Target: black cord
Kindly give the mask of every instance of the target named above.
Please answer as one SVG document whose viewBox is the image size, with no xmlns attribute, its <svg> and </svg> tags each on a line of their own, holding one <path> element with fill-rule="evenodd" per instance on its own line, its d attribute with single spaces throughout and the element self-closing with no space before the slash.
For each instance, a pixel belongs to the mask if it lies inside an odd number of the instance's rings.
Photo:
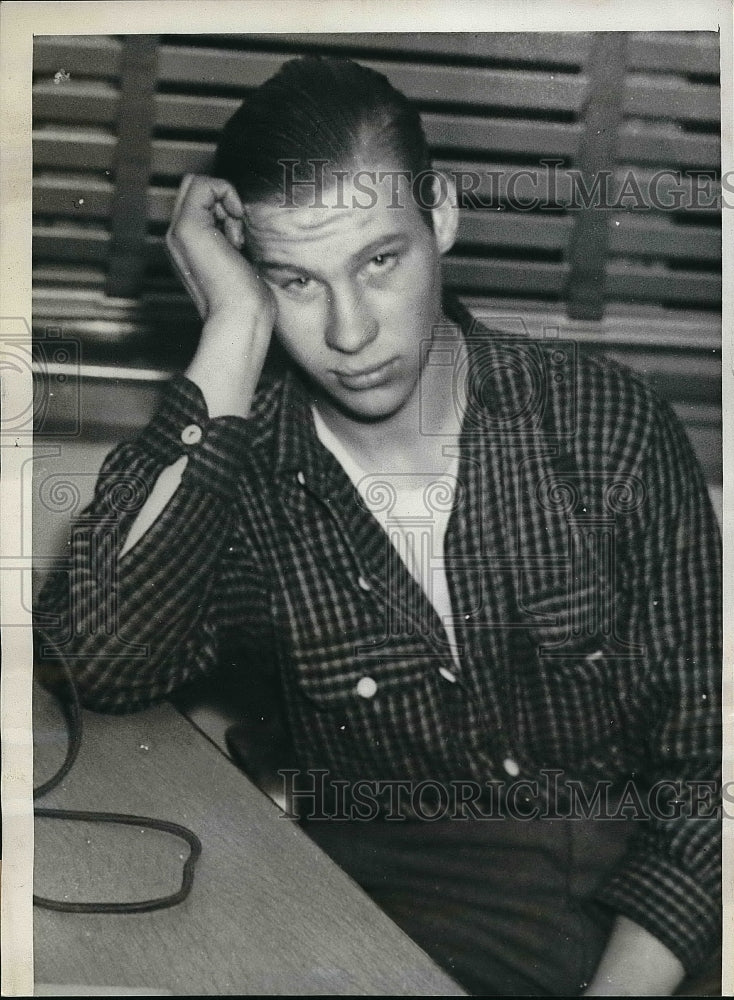
<svg viewBox="0 0 734 1000">
<path fill-rule="evenodd" d="M 81 745 L 83 728 L 80 703 L 78 693 L 71 673 L 65 658 L 60 657 L 69 696 L 69 700 L 58 698 L 64 712 L 69 736 L 66 755 L 61 766 L 53 776 L 33 790 L 33 799 L 40 798 L 49 792 L 59 784 L 69 772 L 76 761 Z M 39 633 L 46 639 L 45 633 Z"/>
<path fill-rule="evenodd" d="M 172 907 L 186 899 L 192 888 L 196 862 L 201 855 L 202 847 L 200 840 L 191 830 L 179 824 L 154 818 L 115 813 L 44 808 L 35 806 L 33 811 L 36 817 L 134 826 L 163 831 L 184 840 L 189 846 L 189 854 L 183 865 L 181 886 L 176 893 L 152 899 L 128 902 L 72 902 L 52 899 L 33 894 L 33 904 L 39 907 L 62 912 L 120 914 L 147 912 Z M 80 702 L 72 674 L 63 655 L 59 655 L 70 696 L 69 700 L 60 700 L 63 706 L 68 728 L 69 738 L 65 758 L 61 766 L 53 776 L 34 790 L 33 799 L 42 797 L 58 785 L 73 767 L 81 746 L 83 727 Z M 41 630 L 36 630 L 53 646 L 58 649 Z"/>
<path fill-rule="evenodd" d="M 184 864 L 181 887 L 176 893 L 154 899 L 130 902 L 66 902 L 33 895 L 33 905 L 53 910 L 80 913 L 139 913 L 172 907 L 183 901 L 189 894 L 193 884 L 194 868 L 202 849 L 198 837 L 187 828 L 171 822 L 133 815 L 43 808 L 37 808 L 33 811 L 37 817 L 135 826 L 158 830 L 171 834 L 187 842 L 190 848 L 189 855 Z"/>
</svg>

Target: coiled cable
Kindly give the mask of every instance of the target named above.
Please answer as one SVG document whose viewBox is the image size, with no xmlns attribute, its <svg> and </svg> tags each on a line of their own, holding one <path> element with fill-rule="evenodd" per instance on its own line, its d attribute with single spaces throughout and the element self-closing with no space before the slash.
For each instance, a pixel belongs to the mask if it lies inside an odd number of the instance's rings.
<svg viewBox="0 0 734 1000">
<path fill-rule="evenodd" d="M 62 912 L 119 914 L 146 912 L 173 907 L 187 898 L 193 885 L 195 865 L 202 852 L 202 846 L 198 837 L 186 827 L 169 821 L 136 815 L 96 811 L 69 810 L 34 806 L 34 815 L 38 818 L 137 826 L 169 833 L 189 844 L 189 853 L 183 865 L 181 886 L 176 892 L 162 897 L 130 902 L 80 902 L 57 900 L 34 894 L 33 904 L 39 907 Z M 62 666 L 69 699 L 59 699 L 63 707 L 69 736 L 64 761 L 53 776 L 33 790 L 34 800 L 41 798 L 60 784 L 73 767 L 81 746 L 83 731 L 81 706 L 71 670 L 56 646 L 42 630 L 36 629 L 54 648 Z"/>
</svg>

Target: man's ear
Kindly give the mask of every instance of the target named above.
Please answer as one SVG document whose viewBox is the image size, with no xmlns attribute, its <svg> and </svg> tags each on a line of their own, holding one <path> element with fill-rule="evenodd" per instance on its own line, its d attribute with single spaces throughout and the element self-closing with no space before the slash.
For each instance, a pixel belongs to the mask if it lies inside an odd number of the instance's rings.
<svg viewBox="0 0 734 1000">
<path fill-rule="evenodd" d="M 438 188 L 436 205 L 431 210 L 434 232 L 440 254 L 445 254 L 454 244 L 456 238 L 459 222 L 459 211 L 457 201 L 456 185 L 453 178 L 442 172 L 435 172 L 439 175 L 434 181 L 434 187 Z"/>
</svg>

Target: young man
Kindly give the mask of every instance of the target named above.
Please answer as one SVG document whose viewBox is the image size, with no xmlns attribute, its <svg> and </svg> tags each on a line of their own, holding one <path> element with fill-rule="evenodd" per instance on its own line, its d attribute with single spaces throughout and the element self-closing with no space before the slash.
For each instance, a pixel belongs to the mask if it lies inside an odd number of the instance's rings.
<svg viewBox="0 0 734 1000">
<path fill-rule="evenodd" d="M 185 178 L 167 238 L 171 257 L 203 320 L 201 343 L 185 375 L 170 384 L 157 417 L 137 438 L 116 448 L 102 469 L 93 506 L 72 535 L 73 572 L 49 580 L 40 611 L 60 616 L 55 646 L 71 663 L 84 703 L 99 710 L 126 711 L 160 699 L 226 664 L 266 663 L 279 682 L 292 739 L 306 828 L 416 940 L 472 992 L 494 994 L 667 994 L 714 949 L 718 933 L 718 820 L 704 793 L 715 786 L 719 758 L 719 535 L 700 470 L 673 413 L 631 374 L 552 346 L 492 334 L 441 299 L 440 258 L 454 244 L 458 215 L 451 181 L 433 176 L 417 113 L 381 76 L 345 60 L 293 60 L 249 98 L 223 131 L 213 176 Z M 283 370 L 262 379 L 272 336 L 287 359 Z"/>
</svg>

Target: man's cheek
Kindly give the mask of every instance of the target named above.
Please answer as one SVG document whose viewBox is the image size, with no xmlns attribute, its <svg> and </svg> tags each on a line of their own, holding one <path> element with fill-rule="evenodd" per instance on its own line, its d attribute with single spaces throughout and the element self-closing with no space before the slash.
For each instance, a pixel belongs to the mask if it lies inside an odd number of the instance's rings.
<svg viewBox="0 0 734 1000">
<path fill-rule="evenodd" d="M 409 303 L 412 309 L 418 309 L 422 312 L 431 309 L 434 301 L 439 296 L 440 280 L 440 268 L 429 267 L 426 261 L 422 267 L 406 271 L 399 284 L 397 291 L 404 306 Z"/>
<path fill-rule="evenodd" d="M 430 303 L 433 297 L 433 291 L 429 282 L 421 281 L 419 275 L 414 278 L 407 276 L 391 289 L 389 300 L 386 305 L 385 314 L 394 317 L 400 314 L 406 323 L 412 323 L 430 307 Z"/>
<path fill-rule="evenodd" d="M 296 353 L 303 349 L 313 336 L 311 329 L 313 325 L 306 310 L 284 300 L 282 296 L 276 299 L 276 313 L 273 330 L 273 334 L 279 341 L 282 347 L 290 354 Z"/>
</svg>

